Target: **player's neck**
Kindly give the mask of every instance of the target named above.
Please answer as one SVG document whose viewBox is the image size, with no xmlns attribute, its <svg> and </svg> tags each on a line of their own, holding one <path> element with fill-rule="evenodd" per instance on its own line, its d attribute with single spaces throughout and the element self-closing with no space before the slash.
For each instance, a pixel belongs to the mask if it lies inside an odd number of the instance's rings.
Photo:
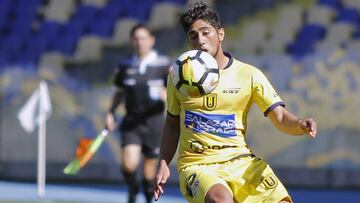
<svg viewBox="0 0 360 203">
<path fill-rule="evenodd" d="M 141 53 L 137 53 L 138 58 L 141 60 L 142 60 L 148 56 L 152 51 L 152 50 L 149 51 Z"/>
<path fill-rule="evenodd" d="M 220 70 L 223 70 L 227 65 L 229 61 L 229 58 L 224 54 L 223 50 L 219 50 L 217 54 L 216 53 L 215 58 L 218 64 Z"/>
</svg>

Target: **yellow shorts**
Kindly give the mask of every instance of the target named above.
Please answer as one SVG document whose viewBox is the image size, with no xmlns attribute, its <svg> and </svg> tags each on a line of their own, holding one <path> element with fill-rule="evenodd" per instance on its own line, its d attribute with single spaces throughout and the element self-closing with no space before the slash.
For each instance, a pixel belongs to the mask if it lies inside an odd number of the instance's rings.
<svg viewBox="0 0 360 203">
<path fill-rule="evenodd" d="M 287 191 L 266 162 L 259 158 L 248 156 L 221 163 L 205 165 L 197 165 L 191 166 L 179 171 L 180 190 L 188 202 L 197 203 L 204 203 L 207 191 L 214 185 L 219 183 L 225 186 L 231 193 L 235 202 L 246 202 L 250 203 L 257 202 L 274 202 L 278 203 L 282 199 L 286 198 L 291 201 L 291 199 Z"/>
</svg>

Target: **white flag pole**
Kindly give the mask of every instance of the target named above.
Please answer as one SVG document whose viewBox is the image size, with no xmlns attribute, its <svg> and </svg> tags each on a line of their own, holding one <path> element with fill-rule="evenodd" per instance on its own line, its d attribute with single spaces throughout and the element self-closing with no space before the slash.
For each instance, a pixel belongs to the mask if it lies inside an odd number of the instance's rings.
<svg viewBox="0 0 360 203">
<path fill-rule="evenodd" d="M 44 95 L 44 91 L 47 91 L 46 87 L 46 83 L 43 81 L 41 81 L 39 87 L 39 120 L 38 141 L 38 161 L 37 174 L 38 194 L 38 198 L 42 198 L 45 194 L 46 164 L 46 113 L 45 104 L 46 106 L 44 99 L 42 98 Z"/>
</svg>

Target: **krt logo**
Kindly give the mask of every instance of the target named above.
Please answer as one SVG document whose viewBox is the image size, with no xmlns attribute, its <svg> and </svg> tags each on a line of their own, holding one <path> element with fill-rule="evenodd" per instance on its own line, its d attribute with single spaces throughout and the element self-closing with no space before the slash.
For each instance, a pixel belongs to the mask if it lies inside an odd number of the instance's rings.
<svg viewBox="0 0 360 203">
<path fill-rule="evenodd" d="M 241 88 L 227 88 L 229 89 L 224 89 L 223 92 L 225 94 L 235 94 L 239 93 L 239 92 Z"/>
<path fill-rule="evenodd" d="M 203 105 L 206 110 L 210 110 L 211 111 L 215 109 L 217 105 L 217 95 L 216 93 L 212 93 L 210 94 L 209 94 L 203 97 Z"/>
</svg>

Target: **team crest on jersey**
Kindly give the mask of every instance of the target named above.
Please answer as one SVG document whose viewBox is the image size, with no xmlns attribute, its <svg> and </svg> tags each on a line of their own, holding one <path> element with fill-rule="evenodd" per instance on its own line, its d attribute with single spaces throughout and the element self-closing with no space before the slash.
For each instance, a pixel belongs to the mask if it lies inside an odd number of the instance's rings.
<svg viewBox="0 0 360 203">
<path fill-rule="evenodd" d="M 278 183 L 278 181 L 276 177 L 275 178 L 274 174 L 270 174 L 266 176 L 261 179 L 262 183 L 265 185 L 266 189 L 272 189 L 276 187 Z"/>
<path fill-rule="evenodd" d="M 217 95 L 216 93 L 213 93 L 209 94 L 203 97 L 203 105 L 205 109 L 211 111 L 215 109 L 217 105 Z"/>
</svg>

